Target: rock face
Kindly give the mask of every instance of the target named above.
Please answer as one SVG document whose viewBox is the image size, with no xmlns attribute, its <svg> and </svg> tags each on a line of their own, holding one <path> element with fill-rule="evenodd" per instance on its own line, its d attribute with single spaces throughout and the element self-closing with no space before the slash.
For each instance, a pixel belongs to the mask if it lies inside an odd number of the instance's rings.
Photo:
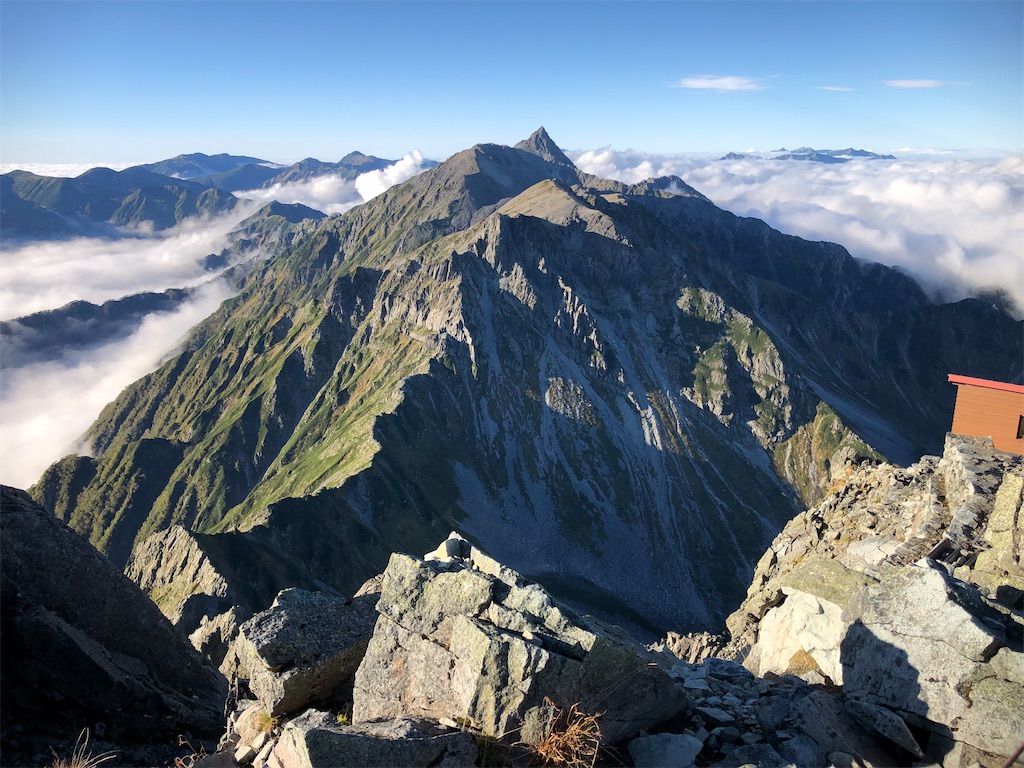
<svg viewBox="0 0 1024 768">
<path fill-rule="evenodd" d="M 840 645 L 845 690 L 849 695 L 885 705 L 927 727 L 947 729 L 955 740 L 1000 755 L 1009 755 L 1022 740 L 1020 715 L 1024 705 L 1024 618 L 987 603 L 977 589 L 950 576 L 940 565 L 909 567 L 860 592 L 844 610 L 843 617 L 848 626 Z"/>
<path fill-rule="evenodd" d="M 827 580 L 810 574 L 800 582 L 811 591 L 827 588 L 825 582 L 840 579 L 846 584 L 850 577 L 840 577 L 840 571 L 855 572 L 854 579 L 878 580 L 926 556 L 949 566 L 957 578 L 977 585 L 988 597 L 1018 609 L 1024 594 L 1024 575 L 1021 516 L 1021 491 L 1024 468 L 1023 457 L 994 450 L 990 440 L 948 435 L 942 457 L 927 456 L 906 469 L 885 464 L 858 469 L 849 468 L 833 482 L 834 492 L 821 504 L 793 518 L 757 563 L 746 600 L 726 621 L 736 649 L 743 654 L 758 640 L 759 624 L 768 611 L 783 601 L 787 577 L 792 591 L 798 588 L 789 575 L 809 557 L 831 561 Z M 845 598 L 833 595 L 840 609 Z M 844 588 L 848 596 L 852 584 Z"/>
<path fill-rule="evenodd" d="M 988 764 L 998 764 L 1020 744 L 1019 713 L 1024 710 L 1024 628 L 1020 528 L 1023 458 L 995 451 L 988 440 L 948 436 L 943 458 L 929 457 L 906 469 L 883 466 L 853 472 L 832 496 L 788 525 L 759 563 L 747 600 L 728 622 L 734 634 L 730 646 L 756 674 L 791 674 L 809 681 L 841 685 L 851 700 L 848 710 L 898 744 L 903 730 L 884 719 L 886 712 L 928 732 L 933 751 L 943 742 Z M 884 713 L 870 707 L 884 704 Z"/>
<path fill-rule="evenodd" d="M 385 572 L 377 610 L 380 616 L 364 660 L 356 675 L 352 713 L 356 722 L 411 716 L 465 722 L 485 734 L 500 738 L 522 728 L 520 739 L 540 741 L 545 697 L 562 709 L 576 703 L 583 712 L 601 713 L 601 731 L 609 741 L 617 741 L 674 715 L 685 702 L 685 695 L 634 640 L 612 628 L 598 626 L 558 606 L 543 589 L 473 549 L 467 561 L 423 561 L 396 553 Z"/>
<path fill-rule="evenodd" d="M 227 688 L 225 680 L 193 650 L 150 600 L 87 542 L 33 502 L 25 492 L 4 486 L 0 490 L 0 582 L 2 586 L 2 730 L 17 726 L 25 739 L 36 733 L 74 739 L 83 727 L 104 724 L 104 739 L 120 745 L 172 743 L 186 730 L 201 738 L 216 737 L 222 727 L 222 707 Z"/>
<path fill-rule="evenodd" d="M 167 618 L 189 637 L 196 649 L 228 675 L 232 674 L 230 649 L 241 623 L 269 606 L 281 590 L 291 586 L 310 590 L 331 590 L 308 574 L 302 567 L 280 557 L 274 548 L 261 540 L 259 531 L 246 534 L 235 532 L 214 536 L 195 533 L 178 525 L 150 535 L 136 546 L 124 572 L 156 603 Z"/>
</svg>

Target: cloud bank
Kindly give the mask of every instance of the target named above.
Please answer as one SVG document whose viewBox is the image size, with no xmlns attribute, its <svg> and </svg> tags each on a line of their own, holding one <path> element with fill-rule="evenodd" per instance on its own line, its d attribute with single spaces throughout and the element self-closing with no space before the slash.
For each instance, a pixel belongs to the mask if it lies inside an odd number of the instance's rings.
<svg viewBox="0 0 1024 768">
<path fill-rule="evenodd" d="M 255 204 L 247 204 L 228 215 L 210 219 L 188 219 L 171 229 L 158 233 L 128 232 L 120 239 L 79 237 L 68 240 L 7 243 L 0 250 L 3 278 L 0 288 L 0 321 L 60 307 L 76 299 L 98 303 L 145 291 L 161 291 L 174 287 L 191 287 L 212 278 L 202 262 L 206 256 L 218 253 L 229 245 L 229 234 L 241 220 L 256 210 Z"/>
<path fill-rule="evenodd" d="M 300 181 L 276 184 L 269 188 L 262 188 L 237 192 L 235 196 L 256 201 L 262 204 L 275 200 L 284 203 L 300 203 L 328 214 L 340 214 L 382 193 L 391 187 L 407 180 L 422 171 L 424 159 L 420 151 L 414 150 L 395 163 L 383 169 L 363 173 L 353 180 L 344 179 L 339 176 L 322 176 Z"/>
<path fill-rule="evenodd" d="M 841 164 L 796 162 L 759 157 L 720 160 L 707 156 L 650 154 L 602 149 L 569 154 L 583 171 L 632 183 L 654 176 L 678 175 L 723 208 L 739 215 L 761 218 L 780 231 L 810 239 L 841 243 L 853 256 L 903 268 L 915 276 L 936 298 L 952 301 L 993 289 L 1002 289 L 1015 301 L 1018 318 L 1024 309 L 1024 159 L 1019 156 L 993 157 L 968 157 L 957 154 L 920 154 L 891 161 L 855 160 Z"/>
<path fill-rule="evenodd" d="M 327 213 L 341 213 L 420 172 L 424 157 L 413 151 L 392 166 L 347 180 L 332 175 L 235 195 L 246 200 L 231 214 L 212 219 L 191 219 L 160 233 L 125 230 L 123 238 L 80 238 L 58 241 L 15 242 L 9 239 L 0 244 L 0 319 L 6 320 L 62 306 L 75 299 L 97 303 L 141 292 L 200 286 L 196 297 L 171 313 L 149 314 L 135 333 L 125 340 L 83 349 L 62 362 L 38 363 L 16 367 L 0 362 L 0 482 L 27 488 L 47 466 L 69 452 L 85 450 L 76 442 L 108 402 L 115 398 L 127 385 L 156 368 L 192 327 L 210 315 L 231 292 L 223 281 L 213 281 L 204 264 L 205 257 L 227 248 L 231 233 L 243 219 L 271 200 L 302 203 Z M 87 168 L 79 166 L 21 168 L 37 172 L 79 174 Z"/>
<path fill-rule="evenodd" d="M 38 363 L 4 371 L 0 393 L 0 482 L 24 488 L 35 482 L 50 463 L 71 452 L 84 452 L 78 441 L 105 405 L 116 397 L 127 385 L 156 368 L 169 351 L 179 344 L 190 328 L 213 312 L 232 292 L 224 281 L 214 281 L 198 289 L 196 297 L 173 312 L 149 315 L 135 334 L 124 340 L 84 350 L 67 363 Z"/>
</svg>

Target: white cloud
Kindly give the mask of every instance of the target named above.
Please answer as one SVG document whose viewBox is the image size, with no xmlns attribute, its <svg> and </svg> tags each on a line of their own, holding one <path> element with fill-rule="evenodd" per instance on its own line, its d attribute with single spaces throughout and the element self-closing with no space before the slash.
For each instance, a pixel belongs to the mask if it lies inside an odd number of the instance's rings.
<svg viewBox="0 0 1024 768">
<path fill-rule="evenodd" d="M 820 86 L 816 89 L 821 90 L 837 92 L 851 92 L 856 89 L 848 87 L 840 86 Z"/>
<path fill-rule="evenodd" d="M 883 81 L 884 85 L 897 88 L 937 88 L 946 85 L 942 81 L 923 79 L 906 79 L 904 80 L 889 80 Z"/>
<path fill-rule="evenodd" d="M 355 186 L 362 199 L 367 201 L 381 194 L 394 186 L 407 180 L 421 171 L 423 163 L 423 156 L 418 150 L 414 150 L 394 164 L 384 169 L 372 171 L 362 174 L 356 179 Z"/>
<path fill-rule="evenodd" d="M 1005 290 L 1017 302 L 1018 312 L 1024 311 L 1024 159 L 1017 155 L 1000 158 L 921 153 L 891 161 L 855 160 L 841 164 L 802 163 L 751 157 L 723 162 L 706 156 L 648 154 L 607 149 L 571 153 L 577 165 L 584 171 L 633 183 L 652 176 L 678 175 L 723 208 L 739 215 L 760 217 L 779 230 L 810 239 L 840 242 L 854 256 L 906 269 L 934 293 L 952 301 L 993 287 Z"/>
<path fill-rule="evenodd" d="M 255 201 L 261 205 L 274 201 L 290 204 L 299 203 L 328 214 L 343 213 L 363 201 L 356 189 L 355 182 L 336 175 L 326 175 L 304 180 L 276 184 L 268 188 L 261 188 L 237 192 L 238 197 Z"/>
<path fill-rule="evenodd" d="M 672 84 L 672 87 L 689 89 L 708 90 L 713 90 L 721 92 L 739 92 L 763 90 L 765 87 L 760 79 L 740 76 L 697 75 L 684 78 Z"/>
<path fill-rule="evenodd" d="M 127 230 L 124 237 L 116 239 L 82 237 L 55 241 L 19 241 L 6 239 L 0 249 L 0 266 L 3 276 L 0 286 L 0 319 L 5 320 L 59 307 L 73 300 L 84 300 L 97 303 L 144 291 L 160 291 L 173 287 L 189 287 L 210 279 L 211 275 L 204 269 L 203 258 L 227 248 L 230 233 L 242 219 L 254 212 L 254 204 L 244 204 L 229 214 L 210 219 L 202 218 L 187 219 L 173 228 L 157 233 Z"/>
<path fill-rule="evenodd" d="M 196 297 L 172 312 L 148 315 L 138 330 L 128 339 L 83 351 L 70 363 L 38 363 L 15 369 L 5 369 L 0 397 L 0 482 L 24 488 L 34 483 L 49 464 L 72 451 L 83 451 L 78 441 L 104 406 L 132 382 L 157 367 L 166 353 L 179 343 L 190 328 L 213 312 L 232 293 L 224 281 L 215 281 L 199 288 Z"/>
<path fill-rule="evenodd" d="M 347 180 L 335 175 L 327 175 L 299 181 L 273 185 L 269 188 L 236 192 L 237 196 L 265 203 L 274 200 L 285 203 L 300 203 L 329 214 L 342 213 L 380 194 L 396 184 L 403 182 L 423 170 L 423 156 L 419 151 L 414 150 L 395 163 L 383 169 L 360 174 L 355 180 Z"/>
</svg>

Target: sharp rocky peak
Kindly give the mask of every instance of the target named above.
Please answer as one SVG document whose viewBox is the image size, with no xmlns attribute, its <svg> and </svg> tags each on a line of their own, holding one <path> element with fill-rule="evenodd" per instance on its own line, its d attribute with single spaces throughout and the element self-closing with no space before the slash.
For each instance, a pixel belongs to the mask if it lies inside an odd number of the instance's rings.
<svg viewBox="0 0 1024 768">
<path fill-rule="evenodd" d="M 552 139 L 542 125 L 526 139 L 517 143 L 514 148 L 527 151 L 537 155 L 550 162 L 574 167 L 573 163 L 562 151 Z"/>
</svg>

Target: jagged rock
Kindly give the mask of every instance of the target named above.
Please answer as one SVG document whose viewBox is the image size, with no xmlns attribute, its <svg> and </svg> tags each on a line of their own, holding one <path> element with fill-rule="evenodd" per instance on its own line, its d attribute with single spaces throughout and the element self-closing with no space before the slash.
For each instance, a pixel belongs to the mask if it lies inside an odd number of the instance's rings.
<svg viewBox="0 0 1024 768">
<path fill-rule="evenodd" d="M 642 736 L 629 742 L 627 748 L 635 768 L 658 768 L 671 765 L 675 768 L 688 768 L 694 765 L 695 758 L 703 748 L 703 743 L 692 735 L 664 733 L 650 736 Z"/>
<path fill-rule="evenodd" d="M 958 578 L 978 585 L 990 597 L 1018 608 L 1024 595 L 1024 568 L 1022 564 L 1021 488 L 1024 484 L 1024 457 L 995 450 L 990 440 L 949 434 L 941 458 L 927 456 L 907 469 L 884 464 L 852 470 L 830 497 L 789 522 L 757 563 L 746 600 L 726 621 L 731 635 L 728 652 L 745 658 L 759 640 L 762 619 L 784 601 L 783 580 L 809 556 L 836 561 L 875 580 L 883 578 L 926 556 L 952 565 Z"/>
<path fill-rule="evenodd" d="M 724 635 L 705 632 L 683 634 L 674 632 L 669 632 L 664 640 L 652 648 L 664 647 L 680 659 L 692 664 L 703 660 L 714 655 L 724 647 L 728 638 Z"/>
<path fill-rule="evenodd" d="M 867 733 L 852 716 L 846 713 L 841 702 L 834 697 L 820 691 L 813 691 L 796 702 L 792 712 L 793 721 L 798 729 L 813 739 L 825 753 L 841 752 L 859 755 L 875 765 L 892 765 L 896 762 L 892 754 Z"/>
<path fill-rule="evenodd" d="M 1024 655 L 1020 652 L 1024 623 L 1019 616 L 1002 612 L 984 600 L 977 588 L 954 579 L 938 565 L 925 561 L 860 592 L 844 611 L 843 618 L 850 625 L 841 646 L 845 688 L 850 695 L 920 718 L 925 726 L 950 728 L 956 740 L 999 754 L 1010 754 L 1020 740 L 1019 719 L 1010 713 L 1024 711 Z"/>
<path fill-rule="evenodd" d="M 0 584 L 2 588 L 2 730 L 18 725 L 25 737 L 42 729 L 74 739 L 85 723 L 105 723 L 105 739 L 122 744 L 170 742 L 187 728 L 200 738 L 216 737 L 221 727 L 221 708 L 227 688 L 225 679 L 203 660 L 142 592 L 90 544 L 30 499 L 25 492 L 4 486 L 0 488 Z"/>
<path fill-rule="evenodd" d="M 827 761 L 826 754 L 814 739 L 804 734 L 799 734 L 781 741 L 778 751 L 781 756 L 796 766 L 818 766 L 825 765 Z"/>
<path fill-rule="evenodd" d="M 488 735 L 502 737 L 520 728 L 523 741 L 537 740 L 546 697 L 563 710 L 576 703 L 580 711 L 591 714 L 602 713 L 600 724 L 605 740 L 619 741 L 678 712 L 686 697 L 640 645 L 619 630 L 577 616 L 556 604 L 545 591 L 473 548 L 466 568 L 394 554 L 387 568 L 377 609 L 380 617 L 355 681 L 353 718 L 356 723 L 405 716 L 450 719 L 472 725 Z"/>
<path fill-rule="evenodd" d="M 846 710 L 851 714 L 865 727 L 876 732 L 890 741 L 918 758 L 924 757 L 924 753 L 902 718 L 890 710 L 883 707 L 856 700 L 848 700 L 845 704 Z"/>
<path fill-rule="evenodd" d="M 1024 552 L 1024 521 L 1022 517 L 1022 497 L 1024 493 L 1024 473 L 1016 474 L 1007 473 L 997 492 L 983 537 L 983 542 L 988 548 L 978 554 L 971 573 L 973 581 L 988 594 L 1008 604 L 1024 605 L 1024 564 L 1021 557 Z"/>
<path fill-rule="evenodd" d="M 409 768 L 470 768 L 476 764 L 477 752 L 472 735 L 466 732 L 444 730 L 435 723 L 416 719 L 369 722 L 352 725 L 340 725 L 330 713 L 310 710 L 286 724 L 268 762 L 272 768 L 336 768 L 340 766 L 359 766 L 363 768 L 393 768 L 400 765 Z"/>
<path fill-rule="evenodd" d="M 714 764 L 715 768 L 741 768 L 741 766 L 754 765 L 760 768 L 787 768 L 791 764 L 769 745 L 765 744 L 754 744 L 741 746 L 732 751 L 728 756 Z"/>
<path fill-rule="evenodd" d="M 271 716 L 296 712 L 309 703 L 329 697 L 354 674 L 362 658 L 376 619 L 373 609 L 377 597 L 369 595 L 351 600 L 297 589 L 288 589 L 280 593 L 271 608 L 251 618 L 241 626 L 236 644 L 240 676 L 249 680 L 249 687 Z"/>
</svg>

